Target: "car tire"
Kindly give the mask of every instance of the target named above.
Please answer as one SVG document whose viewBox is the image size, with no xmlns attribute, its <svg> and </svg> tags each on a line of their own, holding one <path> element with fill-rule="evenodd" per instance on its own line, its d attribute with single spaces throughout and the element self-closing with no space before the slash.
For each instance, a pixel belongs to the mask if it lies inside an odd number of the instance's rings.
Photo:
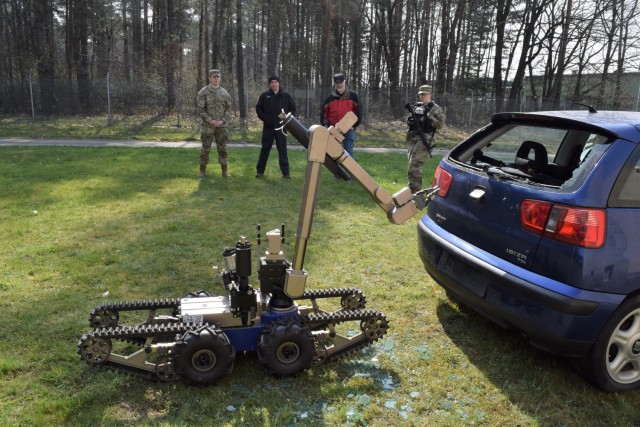
<svg viewBox="0 0 640 427">
<path fill-rule="evenodd" d="M 582 374 L 602 389 L 612 392 L 617 392 L 635 389 L 640 386 L 640 295 L 636 295 L 623 303 L 613 314 L 600 333 L 596 342 L 583 361 L 581 368 Z"/>
</svg>

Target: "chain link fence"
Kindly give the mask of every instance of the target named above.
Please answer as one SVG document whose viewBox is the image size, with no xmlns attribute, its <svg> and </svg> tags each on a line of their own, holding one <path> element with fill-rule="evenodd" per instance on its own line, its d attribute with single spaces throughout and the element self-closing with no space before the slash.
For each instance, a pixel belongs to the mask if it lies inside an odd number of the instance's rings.
<svg viewBox="0 0 640 427">
<path fill-rule="evenodd" d="M 106 116 L 113 121 L 119 116 L 147 116 L 171 112 L 176 119 L 176 126 L 197 126 L 199 120 L 195 112 L 195 100 L 197 91 L 206 84 L 197 85 L 193 80 L 177 79 L 174 105 L 170 109 L 167 104 L 168 95 L 165 83 L 152 80 L 134 83 L 110 80 L 108 74 L 105 80 L 94 80 L 88 87 L 79 88 L 77 84 L 59 80 L 50 82 L 30 78 L 23 82 L 0 80 L 0 115 L 30 115 L 34 121 L 44 117 L 61 116 Z M 394 92 L 387 89 L 363 87 L 357 89 L 362 111 L 362 126 L 375 128 L 403 123 L 406 113 L 402 107 L 406 102 L 416 103 L 416 87 L 406 87 Z M 470 131 L 486 124 L 494 112 L 495 100 L 489 95 L 470 90 L 466 96 L 434 94 L 433 100 L 445 109 L 447 127 Z M 254 110 L 260 93 L 268 89 L 268 85 L 255 82 L 247 83 L 244 89 L 247 110 L 246 119 L 242 120 L 239 107 L 239 92 L 234 80 L 228 77 L 223 79 L 222 85 L 231 94 L 233 106 L 232 128 L 245 128 L 260 125 Z M 321 105 L 332 89 L 309 85 L 305 87 L 288 87 L 284 81 L 281 87 L 295 98 L 298 116 L 308 125 L 319 123 Z M 619 101 L 617 110 L 637 110 L 640 96 L 640 73 L 630 73 L 628 88 Z M 523 94 L 517 102 L 515 111 L 533 111 L 554 108 L 550 101 Z M 577 108 L 570 101 L 560 103 L 560 109 Z M 595 105 L 600 109 L 617 109 L 612 105 Z M 594 102 L 588 96 L 580 101 L 587 103 Z"/>
</svg>

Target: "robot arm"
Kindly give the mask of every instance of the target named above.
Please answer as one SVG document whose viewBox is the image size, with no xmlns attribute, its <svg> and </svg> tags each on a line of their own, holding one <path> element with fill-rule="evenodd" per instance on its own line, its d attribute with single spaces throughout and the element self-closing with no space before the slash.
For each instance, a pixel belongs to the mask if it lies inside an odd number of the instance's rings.
<svg viewBox="0 0 640 427">
<path fill-rule="evenodd" d="M 307 275 L 303 268 L 307 242 L 310 235 L 322 165 L 326 162 L 337 164 L 345 170 L 370 194 L 373 199 L 387 214 L 388 220 L 394 224 L 402 224 L 427 205 L 438 189 L 434 188 L 423 190 L 413 195 L 408 186 L 391 195 L 374 180 L 344 149 L 341 143 L 344 139 L 344 135 L 357 121 L 357 116 L 350 111 L 341 121 L 327 129 L 323 126 L 315 125 L 308 129 L 291 114 L 281 115 L 284 126 L 301 144 L 308 147 L 308 159 L 303 194 L 297 228 L 295 250 L 291 267 L 287 272 L 284 289 L 285 293 L 294 299 L 304 293 Z"/>
</svg>

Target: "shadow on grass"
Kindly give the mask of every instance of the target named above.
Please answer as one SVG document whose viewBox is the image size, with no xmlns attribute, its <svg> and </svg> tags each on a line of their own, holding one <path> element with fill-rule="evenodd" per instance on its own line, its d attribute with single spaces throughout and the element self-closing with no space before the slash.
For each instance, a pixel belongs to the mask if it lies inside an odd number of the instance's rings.
<svg viewBox="0 0 640 427">
<path fill-rule="evenodd" d="M 470 308 L 456 302 L 441 302 L 437 308 L 437 315 L 446 334 L 491 383 L 501 390 L 511 403 L 530 416 L 545 425 L 604 425 L 609 423 L 624 425 L 631 421 L 628 415 L 636 413 L 634 400 L 632 394 L 640 394 L 630 391 L 630 395 L 607 393 L 593 386 L 577 374 L 572 361 L 543 351 L 532 346 L 525 337 L 515 330 L 507 330 L 482 317 Z M 591 407 L 589 413 L 571 411 L 571 407 L 583 408 Z M 608 408 L 603 407 L 593 408 L 591 404 L 594 400 L 605 404 Z M 618 410 L 611 412 L 611 407 L 617 407 Z"/>
</svg>

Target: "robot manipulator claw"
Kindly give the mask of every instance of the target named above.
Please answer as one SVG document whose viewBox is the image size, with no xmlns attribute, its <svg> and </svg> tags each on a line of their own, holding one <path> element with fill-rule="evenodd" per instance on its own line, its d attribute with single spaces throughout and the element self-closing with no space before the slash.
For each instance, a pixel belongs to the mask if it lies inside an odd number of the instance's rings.
<svg viewBox="0 0 640 427">
<path fill-rule="evenodd" d="M 419 191 L 414 194 L 414 200 L 418 209 L 420 210 L 427 206 L 428 204 L 439 191 L 441 189 L 437 186 L 429 188 L 427 188 Z"/>
<path fill-rule="evenodd" d="M 413 196 L 413 200 L 415 201 L 417 209 L 424 209 L 440 190 L 441 187 L 435 186 L 436 187 L 426 188 L 417 192 Z"/>
<path fill-rule="evenodd" d="M 401 224 L 403 223 L 418 213 L 418 211 L 426 207 L 429 202 L 440 188 L 436 187 L 419 191 L 414 194 L 412 194 L 409 188 L 405 187 L 394 194 L 391 198 L 393 203 L 393 207 L 387 211 L 388 220 L 394 224 Z"/>
</svg>

